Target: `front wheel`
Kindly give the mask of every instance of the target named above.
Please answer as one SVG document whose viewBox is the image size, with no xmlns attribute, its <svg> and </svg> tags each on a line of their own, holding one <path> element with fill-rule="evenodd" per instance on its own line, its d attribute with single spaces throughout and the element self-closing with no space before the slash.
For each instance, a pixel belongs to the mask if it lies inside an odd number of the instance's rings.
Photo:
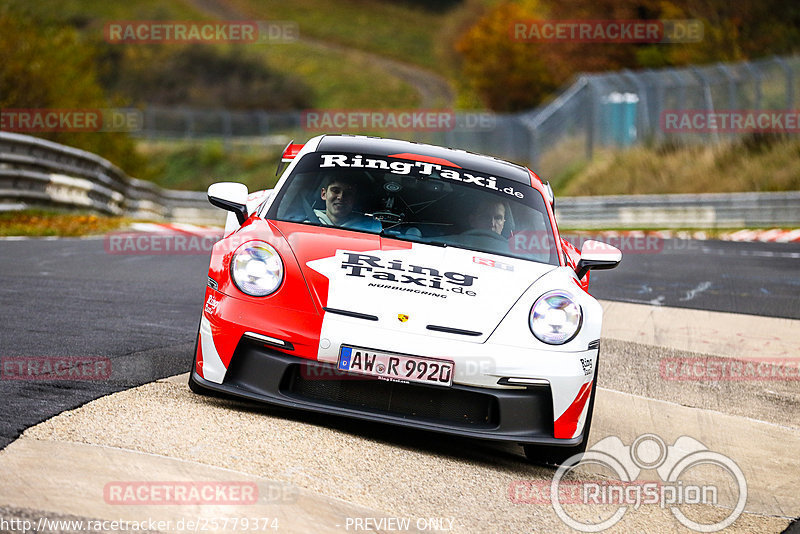
<svg viewBox="0 0 800 534">
<path fill-rule="evenodd" d="M 578 445 L 565 447 L 548 445 L 523 445 L 526 458 L 533 463 L 551 465 L 560 465 L 570 458 L 575 455 L 584 453 L 587 447 L 593 414 L 594 404 L 598 374 L 599 360 L 599 353 L 597 361 L 587 413 L 587 417 L 584 429 L 582 443 Z"/>
</svg>

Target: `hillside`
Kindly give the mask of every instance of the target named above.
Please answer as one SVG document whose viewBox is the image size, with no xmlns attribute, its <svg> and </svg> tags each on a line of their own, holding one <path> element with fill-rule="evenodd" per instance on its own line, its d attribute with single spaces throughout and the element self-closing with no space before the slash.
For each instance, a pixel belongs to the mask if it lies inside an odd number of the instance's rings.
<svg viewBox="0 0 800 534">
<path fill-rule="evenodd" d="M 426 7 L 426 3 L 365 2 L 349 0 L 337 2 L 335 10 L 320 0 L 289 2 L 253 0 L 138 0 L 134 2 L 97 2 L 93 0 L 76 0 L 53 3 L 6 0 L 0 4 L 0 14 L 5 10 L 45 25 L 75 27 L 84 37 L 85 41 L 98 47 L 107 77 L 125 80 L 126 85 L 112 83 L 107 86 L 132 104 L 150 104 L 139 100 L 142 92 L 136 81 L 151 62 L 158 69 L 163 64 L 171 64 L 163 57 L 186 45 L 154 45 L 108 44 L 103 41 L 103 29 L 106 22 L 124 20 L 227 20 L 286 21 L 299 25 L 299 39 L 293 42 L 254 44 L 239 47 L 242 59 L 259 61 L 278 78 L 291 81 L 308 89 L 309 97 L 299 108 L 400 108 L 452 106 L 455 94 L 447 77 L 455 74 L 455 69 L 444 68 L 440 51 L 452 48 L 441 41 L 447 37 L 441 32 L 450 20 L 460 20 L 454 13 L 460 9 L 460 1 L 445 3 L 445 7 Z M 274 109 L 272 94 L 264 94 L 260 105 L 251 108 Z M 230 46 L 223 44 L 203 44 L 224 54 Z M 407 21 L 403 26 L 386 21 Z M 195 91 L 203 90 L 195 85 Z"/>
</svg>

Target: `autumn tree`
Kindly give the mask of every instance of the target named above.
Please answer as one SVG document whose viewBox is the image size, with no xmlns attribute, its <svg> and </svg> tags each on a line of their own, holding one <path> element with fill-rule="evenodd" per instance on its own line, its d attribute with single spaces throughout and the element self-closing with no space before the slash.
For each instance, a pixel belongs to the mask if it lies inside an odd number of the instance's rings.
<svg viewBox="0 0 800 534">
<path fill-rule="evenodd" d="M 78 33 L 72 29 L 37 24 L 6 12 L 0 11 L 0 79 L 0 109 L 101 109 L 111 107 L 113 103 L 108 101 L 95 76 L 95 60 L 93 47 L 82 41 Z M 132 139 L 125 133 L 91 132 L 42 132 L 34 135 L 99 154 L 133 175 L 146 176 L 147 171 L 144 159 L 137 153 Z"/>
<path fill-rule="evenodd" d="M 503 2 L 488 9 L 480 19 L 461 36 L 455 45 L 462 58 L 462 74 L 470 88 L 480 96 L 486 106 L 497 111 L 527 110 L 540 104 L 557 88 L 566 83 L 577 73 L 684 65 L 757 58 L 764 55 L 792 53 L 800 48 L 800 4 L 783 0 L 604 0 L 521 0 Z M 700 42 L 677 43 L 626 43 L 582 42 L 570 39 L 550 41 L 518 39 L 513 29 L 517 23 L 529 21 L 681 20 L 697 19 L 704 25 L 704 36 Z"/>
</svg>

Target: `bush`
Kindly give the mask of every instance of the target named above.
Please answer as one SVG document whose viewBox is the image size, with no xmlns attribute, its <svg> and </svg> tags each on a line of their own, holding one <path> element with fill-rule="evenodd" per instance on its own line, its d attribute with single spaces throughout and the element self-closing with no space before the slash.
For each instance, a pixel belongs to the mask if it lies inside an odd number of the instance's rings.
<svg viewBox="0 0 800 534">
<path fill-rule="evenodd" d="M 137 104 L 170 106 L 175 105 L 204 108 L 225 108 L 233 110 L 277 110 L 302 109 L 312 106 L 312 93 L 309 87 L 297 77 L 284 75 L 271 69 L 261 60 L 248 54 L 238 47 L 223 48 L 215 45 L 201 44 L 181 46 L 170 45 L 166 46 L 115 45 L 105 44 L 101 60 L 102 83 L 108 89 Z"/>
<path fill-rule="evenodd" d="M 11 16 L 8 12 L 0 12 L 0 109 L 99 109 L 108 108 L 115 104 L 107 99 L 95 75 L 96 55 L 92 45 L 82 42 L 77 32 L 68 28 L 59 28 L 35 24 L 23 18 Z M 34 135 L 95 153 L 111 161 L 130 174 L 145 177 L 150 176 L 144 158 L 137 154 L 133 140 L 125 133 L 79 132 L 42 132 Z"/>
</svg>

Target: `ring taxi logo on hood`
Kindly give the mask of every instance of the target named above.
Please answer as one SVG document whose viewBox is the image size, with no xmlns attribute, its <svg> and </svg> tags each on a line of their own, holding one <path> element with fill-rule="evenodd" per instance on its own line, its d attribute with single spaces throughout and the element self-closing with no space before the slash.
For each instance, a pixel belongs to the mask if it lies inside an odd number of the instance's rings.
<svg viewBox="0 0 800 534">
<path fill-rule="evenodd" d="M 417 161 L 413 163 L 406 161 L 390 161 L 374 157 L 366 158 L 359 154 L 352 155 L 340 154 L 321 154 L 319 168 L 368 168 L 384 170 L 394 174 L 403 175 L 410 175 L 413 170 L 421 176 L 429 177 L 434 176 L 478 186 L 507 194 L 520 199 L 524 198 L 525 194 L 511 185 L 509 181 L 492 176 L 485 177 L 467 172 L 442 167 L 442 165 L 425 161 Z"/>
<path fill-rule="evenodd" d="M 451 271 L 440 274 L 439 270 L 433 267 L 414 265 L 405 265 L 401 259 L 393 259 L 385 260 L 378 256 L 349 252 L 344 252 L 344 257 L 340 267 L 345 270 L 345 275 L 352 277 L 370 278 L 387 282 L 393 282 L 402 284 L 406 287 L 419 287 L 447 291 L 464 294 L 470 296 L 476 296 L 476 292 L 464 288 L 472 286 L 477 276 Z"/>
</svg>

